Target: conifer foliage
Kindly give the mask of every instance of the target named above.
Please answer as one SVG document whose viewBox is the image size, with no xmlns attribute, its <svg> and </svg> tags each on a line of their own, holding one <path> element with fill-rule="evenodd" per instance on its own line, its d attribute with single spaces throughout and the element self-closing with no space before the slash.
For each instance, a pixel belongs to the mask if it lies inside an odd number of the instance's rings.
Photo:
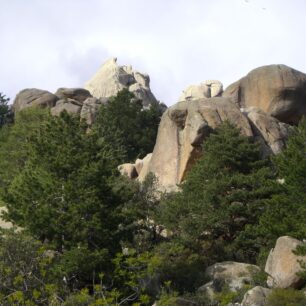
<svg viewBox="0 0 306 306">
<path fill-rule="evenodd" d="M 221 255 L 221 259 L 239 259 L 250 260 L 250 253 L 258 251 L 250 246 L 247 240 L 239 243 L 239 238 L 244 232 L 246 225 L 256 223 L 265 205 L 264 200 L 270 197 L 274 188 L 274 182 L 273 173 L 267 160 L 261 160 L 260 151 L 258 145 L 251 142 L 247 137 L 240 135 L 240 131 L 229 122 L 225 122 L 216 129 L 205 142 L 203 146 L 203 156 L 193 167 L 182 185 L 182 192 L 178 193 L 163 203 L 161 222 L 175 233 L 179 239 L 189 246 L 193 244 L 205 254 L 210 254 L 212 259 L 216 260 Z"/>
</svg>

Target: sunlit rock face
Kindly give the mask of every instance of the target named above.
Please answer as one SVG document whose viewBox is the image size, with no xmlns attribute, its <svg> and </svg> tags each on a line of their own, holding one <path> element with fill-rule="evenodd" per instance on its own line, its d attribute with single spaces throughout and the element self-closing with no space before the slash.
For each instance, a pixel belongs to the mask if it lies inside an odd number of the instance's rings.
<svg viewBox="0 0 306 306">
<path fill-rule="evenodd" d="M 186 88 L 183 92 L 179 99 L 179 103 L 181 101 L 189 101 L 196 100 L 204 98 L 209 98 L 216 97 L 221 95 L 223 90 L 223 86 L 221 82 L 216 80 L 207 80 L 198 85 L 191 85 Z"/>
<path fill-rule="evenodd" d="M 283 122 L 291 124 L 297 124 L 302 116 L 306 114 L 306 74 L 284 65 L 270 65 L 257 68 L 248 73 L 246 76 L 227 87 L 223 94 L 224 97 L 231 97 L 236 104 L 241 108 L 256 107 Z"/>
<path fill-rule="evenodd" d="M 150 79 L 148 75 L 133 70 L 131 66 L 118 66 L 116 58 L 111 58 L 103 64 L 100 68 L 90 80 L 85 84 L 84 88 L 88 90 L 92 95 L 97 98 L 107 98 L 115 95 L 121 90 L 125 88 L 134 93 L 136 97 L 142 100 L 144 106 L 146 107 L 152 104 L 157 103 L 157 101 L 150 89 Z"/>
</svg>

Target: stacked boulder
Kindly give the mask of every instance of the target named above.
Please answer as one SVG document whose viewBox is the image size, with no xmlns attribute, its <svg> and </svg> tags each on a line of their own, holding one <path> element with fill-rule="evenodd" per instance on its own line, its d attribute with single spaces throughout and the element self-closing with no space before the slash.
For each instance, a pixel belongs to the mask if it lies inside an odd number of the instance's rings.
<svg viewBox="0 0 306 306">
<path fill-rule="evenodd" d="M 155 97 L 150 89 L 150 79 L 148 75 L 133 70 L 131 66 L 119 66 L 117 63 L 117 58 L 111 58 L 103 64 L 99 70 L 95 74 L 84 86 L 94 97 L 98 98 L 108 98 L 117 94 L 120 90 L 127 89 L 134 94 L 136 98 L 142 100 L 143 106 L 146 107 L 150 106 L 151 104 L 158 103 Z"/>
<path fill-rule="evenodd" d="M 71 114 L 80 115 L 81 119 L 84 119 L 89 126 L 93 124 L 98 110 L 101 104 L 107 103 L 110 97 L 115 96 L 121 90 L 126 88 L 135 95 L 136 98 L 141 99 L 144 107 L 146 108 L 153 104 L 158 104 L 162 108 L 166 107 L 157 101 L 150 89 L 150 79 L 148 75 L 133 70 L 131 66 L 118 66 L 116 58 L 112 58 L 104 63 L 92 78 L 85 84 L 85 88 L 59 88 L 54 94 L 45 90 L 32 88 L 23 90 L 18 93 L 13 104 L 13 111 L 17 112 L 25 108 L 32 106 L 36 106 L 47 107 L 51 109 L 51 114 L 56 116 L 65 110 Z"/>
<path fill-rule="evenodd" d="M 222 93 L 222 83 L 218 81 L 206 81 L 202 84 L 189 86 L 183 93 L 178 102 L 166 110 L 162 117 L 158 132 L 156 143 L 149 162 L 137 175 L 139 181 L 143 181 L 149 172 L 153 173 L 159 181 L 160 190 L 170 191 L 177 190 L 179 185 L 184 179 L 189 169 L 202 154 L 202 143 L 212 130 L 225 121 L 229 121 L 238 127 L 243 135 L 254 138 L 260 142 L 263 156 L 280 153 L 285 144 L 292 125 L 296 125 L 304 114 L 306 116 L 306 75 L 285 65 L 270 65 L 255 69 L 246 76 L 228 87 Z"/>
</svg>

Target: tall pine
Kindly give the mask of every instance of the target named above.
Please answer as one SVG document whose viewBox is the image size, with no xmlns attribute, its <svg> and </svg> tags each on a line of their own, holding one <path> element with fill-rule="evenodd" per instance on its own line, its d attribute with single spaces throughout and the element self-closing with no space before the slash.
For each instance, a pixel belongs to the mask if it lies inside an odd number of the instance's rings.
<svg viewBox="0 0 306 306">
<path fill-rule="evenodd" d="M 237 128 L 228 122 L 224 122 L 210 136 L 203 144 L 203 155 L 191 170 L 182 186 L 182 191 L 171 197 L 163 203 L 161 211 L 161 222 L 174 233 L 174 237 L 183 244 L 193 248 L 204 256 L 208 256 L 209 261 L 230 259 L 237 260 L 254 261 L 259 247 L 246 237 L 240 239 L 247 225 L 256 224 L 265 206 L 264 201 L 272 196 L 275 186 L 274 176 L 268 160 L 262 160 L 258 144 L 252 142 L 249 138 L 242 136 Z"/>
</svg>

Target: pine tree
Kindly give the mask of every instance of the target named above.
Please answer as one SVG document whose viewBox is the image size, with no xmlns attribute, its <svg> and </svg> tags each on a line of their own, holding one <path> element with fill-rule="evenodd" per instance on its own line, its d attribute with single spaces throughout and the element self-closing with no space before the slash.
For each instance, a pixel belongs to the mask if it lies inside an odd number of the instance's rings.
<svg viewBox="0 0 306 306">
<path fill-rule="evenodd" d="M 229 259 L 254 261 L 258 247 L 246 238 L 243 240 L 239 239 L 244 233 L 246 225 L 256 224 L 265 206 L 264 201 L 270 197 L 275 187 L 273 173 L 267 160 L 261 160 L 259 146 L 246 137 L 240 135 L 240 131 L 230 123 L 226 122 L 217 128 L 203 144 L 203 156 L 191 170 L 182 186 L 182 192 L 176 194 L 162 204 L 161 220 L 167 228 L 173 231 L 178 240 L 189 247 L 193 245 L 202 254 L 210 257 L 210 260 L 222 260 Z"/>
<path fill-rule="evenodd" d="M 118 192 L 114 187 L 118 173 L 116 168 L 121 159 L 121 154 L 112 148 L 112 143 L 107 143 L 105 139 L 100 139 L 94 131 L 88 133 L 87 126 L 78 119 L 64 112 L 58 117 L 50 117 L 29 140 L 30 156 L 20 174 L 15 177 L 10 185 L 5 198 L 9 213 L 7 217 L 18 225 L 24 227 L 35 237 L 42 241 L 48 241 L 56 251 L 62 254 L 59 270 L 68 275 L 67 279 L 73 275 L 73 280 L 80 285 L 92 281 L 93 271 L 97 272 L 96 277 L 100 271 L 107 272 L 111 265 L 109 259 L 121 250 L 120 241 L 125 239 L 126 235 L 124 224 L 126 220 L 122 212 L 123 206 L 129 195 L 123 192 L 124 187 Z"/>
<path fill-rule="evenodd" d="M 268 248 L 272 247 L 279 236 L 288 235 L 303 240 L 306 236 L 306 229 L 305 225 L 306 215 L 306 120 L 302 118 L 298 127 L 294 129 L 288 140 L 287 147 L 279 155 L 274 158 L 274 162 L 278 172 L 278 176 L 280 184 L 280 192 L 274 195 L 271 200 L 267 202 L 267 206 L 265 212 L 260 219 L 260 223 L 256 230 L 257 234 L 262 240 L 262 244 Z"/>
<path fill-rule="evenodd" d="M 116 94 L 118 95 L 111 98 L 108 104 L 102 105 L 98 114 L 94 128 L 97 132 L 99 136 L 109 141 L 113 141 L 121 150 L 125 151 L 126 155 L 125 161 L 132 161 L 134 162 L 137 157 L 143 157 L 147 154 L 153 151 L 159 123 L 162 113 L 162 109 L 159 104 L 151 105 L 148 109 L 144 109 L 141 100 L 137 100 L 132 93 L 125 89 Z"/>
<path fill-rule="evenodd" d="M 8 102 L 11 100 L 8 98 L 0 92 L 0 127 L 1 127 L 7 123 L 11 123 L 12 121 L 12 113 L 10 110 L 10 106 L 9 108 Z"/>
</svg>

